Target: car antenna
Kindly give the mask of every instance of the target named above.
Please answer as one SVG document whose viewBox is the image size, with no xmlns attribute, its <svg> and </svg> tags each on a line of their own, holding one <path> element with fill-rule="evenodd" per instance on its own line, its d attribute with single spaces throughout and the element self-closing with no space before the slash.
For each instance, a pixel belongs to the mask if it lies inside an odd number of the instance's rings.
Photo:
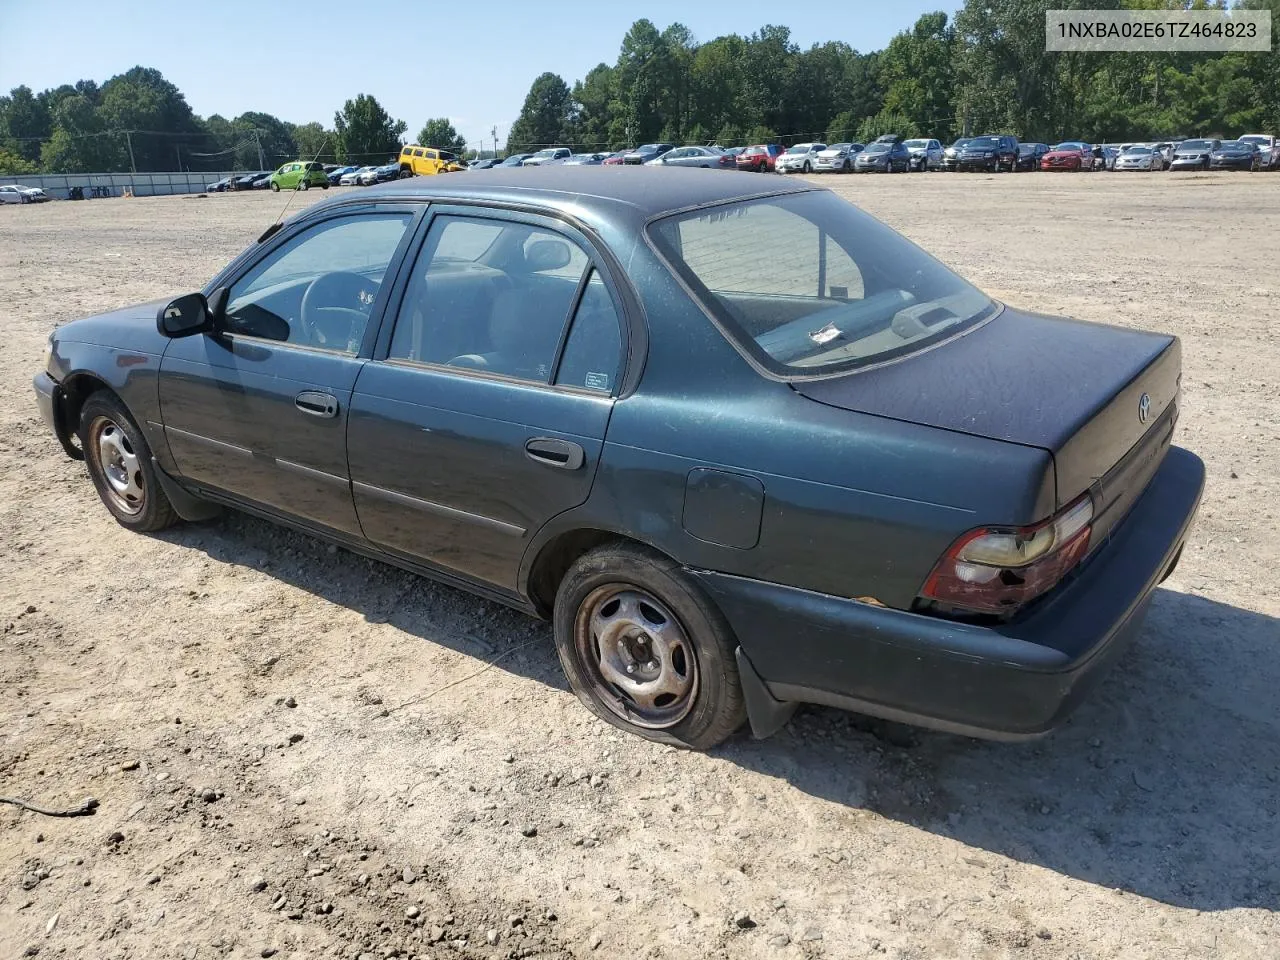
<svg viewBox="0 0 1280 960">
<path fill-rule="evenodd" d="M 283 218 L 292 202 L 293 194 L 298 192 L 295 188 L 291 193 L 284 207 L 277 216 L 276 221 L 271 224 L 256 241 L 260 244 L 272 236 L 284 226 Z M 311 163 L 317 162 L 319 157 L 327 146 L 330 138 L 326 137 L 322 143 Z"/>
</svg>

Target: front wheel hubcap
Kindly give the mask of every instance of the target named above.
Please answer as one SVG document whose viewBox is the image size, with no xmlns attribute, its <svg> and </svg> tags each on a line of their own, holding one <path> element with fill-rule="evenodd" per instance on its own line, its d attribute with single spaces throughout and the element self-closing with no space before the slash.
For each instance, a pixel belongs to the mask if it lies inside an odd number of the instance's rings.
<svg viewBox="0 0 1280 960">
<path fill-rule="evenodd" d="M 614 584 L 595 589 L 580 606 L 575 628 L 575 642 L 581 664 L 585 667 L 597 700 L 622 719 L 647 729 L 666 729 L 686 717 L 696 697 L 698 683 L 697 662 L 693 647 L 676 617 L 654 595 L 633 586 Z"/>
<path fill-rule="evenodd" d="M 91 443 L 96 449 L 98 463 L 106 483 L 106 491 L 115 504 L 126 513 L 135 514 L 141 511 L 145 504 L 145 491 L 140 461 L 123 429 L 113 421 L 102 417 L 94 424 Z"/>
</svg>

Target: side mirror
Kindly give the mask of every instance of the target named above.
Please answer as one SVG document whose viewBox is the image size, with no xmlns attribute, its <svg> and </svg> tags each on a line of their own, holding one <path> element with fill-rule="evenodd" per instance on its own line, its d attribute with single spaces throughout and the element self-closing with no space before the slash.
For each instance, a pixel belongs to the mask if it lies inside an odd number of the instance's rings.
<svg viewBox="0 0 1280 960">
<path fill-rule="evenodd" d="M 173 300 L 160 309 L 157 316 L 157 330 L 161 335 L 172 338 L 179 338 L 213 331 L 213 314 L 205 297 L 200 293 L 192 293 Z"/>
</svg>

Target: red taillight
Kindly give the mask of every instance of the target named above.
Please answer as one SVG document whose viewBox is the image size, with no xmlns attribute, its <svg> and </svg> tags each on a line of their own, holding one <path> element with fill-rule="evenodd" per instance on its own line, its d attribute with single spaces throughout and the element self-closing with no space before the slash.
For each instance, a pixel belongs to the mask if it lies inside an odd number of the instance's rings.
<svg viewBox="0 0 1280 960">
<path fill-rule="evenodd" d="M 963 535 L 947 550 L 926 581 L 921 593 L 922 597 L 942 604 L 980 613 L 1009 614 L 1057 584 L 1087 554 L 1094 508 L 1091 499 L 1085 495 L 1049 519 L 1033 526 L 1017 528 L 978 528 Z"/>
</svg>

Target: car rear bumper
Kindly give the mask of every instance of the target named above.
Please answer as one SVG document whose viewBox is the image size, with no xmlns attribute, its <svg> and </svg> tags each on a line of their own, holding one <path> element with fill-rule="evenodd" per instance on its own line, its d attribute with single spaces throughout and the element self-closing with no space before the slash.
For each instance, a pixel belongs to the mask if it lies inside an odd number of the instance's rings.
<svg viewBox="0 0 1280 960">
<path fill-rule="evenodd" d="M 1198 506 L 1204 482 L 1204 465 L 1194 454 L 1173 446 L 1140 500 L 1073 580 L 1021 619 L 996 627 L 970 625 L 720 573 L 694 572 L 737 632 L 747 691 L 753 727 L 759 736 L 772 732 L 768 718 L 794 702 L 826 704 L 886 718 L 983 738 L 1013 740 L 1040 736 L 1060 724 L 1140 630 L 1154 589 L 1175 568 Z"/>
</svg>

